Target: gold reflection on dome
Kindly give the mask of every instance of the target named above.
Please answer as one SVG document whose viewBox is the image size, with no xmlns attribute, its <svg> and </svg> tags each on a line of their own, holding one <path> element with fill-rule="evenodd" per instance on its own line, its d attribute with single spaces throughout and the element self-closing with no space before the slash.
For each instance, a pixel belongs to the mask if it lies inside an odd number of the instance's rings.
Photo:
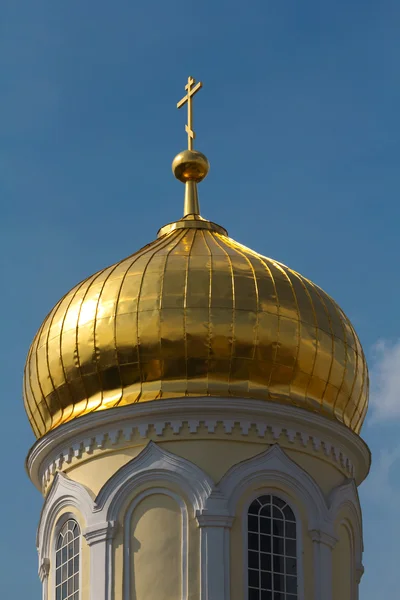
<svg viewBox="0 0 400 600">
<path fill-rule="evenodd" d="M 216 396 L 226 398 L 228 410 L 230 397 L 251 398 L 295 405 L 337 419 L 358 433 L 366 412 L 368 392 L 367 366 L 360 343 L 349 321 L 335 302 L 316 285 L 282 264 L 257 254 L 226 236 L 212 230 L 191 228 L 173 230 L 124 260 L 88 278 L 73 289 L 58 303 L 45 320 L 31 346 L 25 370 L 25 406 L 35 434 L 39 436 L 65 422 L 91 412 L 139 402 L 194 396 Z"/>
<path fill-rule="evenodd" d="M 44 321 L 31 346 L 26 363 L 24 381 L 24 403 L 31 425 L 37 437 L 73 419 L 92 412 L 142 402 L 176 398 L 211 396 L 224 398 L 229 412 L 229 398 L 255 399 L 297 406 L 341 422 L 358 433 L 365 417 L 368 400 L 368 371 L 362 348 L 352 325 L 337 304 L 319 287 L 289 268 L 249 249 L 230 238 L 224 228 L 200 217 L 197 185 L 207 174 L 209 166 L 206 156 L 193 150 L 192 95 L 202 87 L 189 77 L 186 96 L 178 105 L 188 104 L 188 149 L 178 154 L 173 163 L 173 172 L 185 185 L 184 218 L 162 227 L 156 240 L 129 257 L 81 282 L 60 300 Z"/>
</svg>

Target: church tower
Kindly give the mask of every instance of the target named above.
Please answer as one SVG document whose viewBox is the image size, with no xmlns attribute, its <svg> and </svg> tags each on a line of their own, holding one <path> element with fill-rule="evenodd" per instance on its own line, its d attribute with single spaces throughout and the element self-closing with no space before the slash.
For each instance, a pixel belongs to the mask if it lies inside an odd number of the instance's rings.
<svg viewBox="0 0 400 600">
<path fill-rule="evenodd" d="M 363 350 L 351 323 L 333 299 L 314 283 L 281 263 L 261 255 L 230 238 L 225 228 L 200 216 L 197 186 L 210 169 L 207 157 L 193 149 L 192 97 L 202 86 L 189 77 L 185 96 L 177 105 L 188 107 L 188 148 L 173 160 L 173 173 L 185 186 L 184 217 L 159 229 L 157 239 L 121 261 L 92 275 L 68 292 L 46 317 L 30 347 L 24 375 L 25 409 L 37 439 L 26 460 L 30 478 L 45 497 L 36 539 L 44 600 L 356 600 L 362 572 L 362 520 L 357 488 L 368 474 L 371 454 L 359 435 L 368 404 L 368 372 Z"/>
</svg>

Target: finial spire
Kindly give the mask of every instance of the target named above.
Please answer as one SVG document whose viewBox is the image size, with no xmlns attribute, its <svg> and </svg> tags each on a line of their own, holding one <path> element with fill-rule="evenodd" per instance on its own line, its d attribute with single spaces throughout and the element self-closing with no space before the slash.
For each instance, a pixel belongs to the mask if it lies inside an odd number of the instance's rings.
<svg viewBox="0 0 400 600">
<path fill-rule="evenodd" d="M 202 82 L 197 83 L 193 77 L 189 76 L 185 89 L 187 93 L 177 104 L 177 108 L 179 109 L 186 104 L 188 105 L 188 116 L 187 123 L 185 127 L 188 137 L 188 149 L 182 152 L 175 157 L 172 166 L 173 172 L 176 178 L 185 183 L 184 216 L 193 215 L 200 215 L 200 212 L 197 189 L 197 184 L 205 178 L 209 170 L 209 164 L 207 158 L 201 153 L 193 149 L 193 142 L 196 136 L 193 127 L 193 96 L 202 88 Z"/>
<path fill-rule="evenodd" d="M 185 90 L 187 90 L 187 94 L 177 103 L 177 108 L 179 109 L 187 103 L 188 107 L 188 121 L 185 129 L 188 135 L 188 150 L 193 150 L 193 141 L 196 137 L 195 133 L 193 129 L 193 112 L 192 97 L 200 90 L 202 86 L 202 82 L 196 83 L 193 77 L 189 76 L 187 85 L 185 86 Z"/>
</svg>

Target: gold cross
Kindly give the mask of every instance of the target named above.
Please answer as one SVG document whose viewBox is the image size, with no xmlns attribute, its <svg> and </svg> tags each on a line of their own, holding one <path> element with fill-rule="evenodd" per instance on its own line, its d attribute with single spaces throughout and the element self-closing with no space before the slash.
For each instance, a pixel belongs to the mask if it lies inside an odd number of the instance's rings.
<svg viewBox="0 0 400 600">
<path fill-rule="evenodd" d="M 202 86 L 202 82 L 198 82 L 195 86 L 195 79 L 189 76 L 187 85 L 185 86 L 185 90 L 187 90 L 186 96 L 180 100 L 177 104 L 178 109 L 185 105 L 187 102 L 188 106 L 188 122 L 185 128 L 188 135 L 188 149 L 191 150 L 193 149 L 193 140 L 196 138 L 195 133 L 192 128 L 193 127 L 192 106 L 192 97 Z M 194 85 L 194 87 L 191 86 Z"/>
</svg>

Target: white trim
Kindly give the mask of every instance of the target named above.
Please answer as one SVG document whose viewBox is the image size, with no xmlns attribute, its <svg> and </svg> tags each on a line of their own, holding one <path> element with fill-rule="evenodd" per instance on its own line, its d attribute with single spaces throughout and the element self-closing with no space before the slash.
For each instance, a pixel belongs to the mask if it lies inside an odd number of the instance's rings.
<svg viewBox="0 0 400 600">
<path fill-rule="evenodd" d="M 224 476 L 219 484 L 219 488 L 227 499 L 228 509 L 231 515 L 235 514 L 238 502 L 248 488 L 252 485 L 263 485 L 268 482 L 269 487 L 276 485 L 277 489 L 284 490 L 289 490 L 294 498 L 302 502 L 306 510 L 310 529 L 321 529 L 330 534 L 332 530 L 327 506 L 322 492 L 317 484 L 311 476 L 285 454 L 279 445 L 275 444 L 265 451 L 232 467 Z"/>
<path fill-rule="evenodd" d="M 181 575 L 182 591 L 181 600 L 188 600 L 188 514 L 186 505 L 181 497 L 166 488 L 159 487 L 157 488 L 151 488 L 143 492 L 136 497 L 129 506 L 124 518 L 123 574 L 123 596 L 124 600 L 131 600 L 131 581 L 133 577 L 131 570 L 131 556 L 130 552 L 131 534 L 131 524 L 134 511 L 140 502 L 145 498 L 155 494 L 163 494 L 173 499 L 177 504 L 181 511 L 182 545 L 181 549 L 182 557 Z"/>
<path fill-rule="evenodd" d="M 244 505 L 241 516 L 243 551 L 243 556 L 244 574 L 243 579 L 244 583 L 243 598 L 248 598 L 248 528 L 247 521 L 248 511 L 251 504 L 255 499 L 263 495 L 270 495 L 278 497 L 285 501 L 290 507 L 294 514 L 296 522 L 296 541 L 297 563 L 297 594 L 298 600 L 305 600 L 304 591 L 303 544 L 303 530 L 301 518 L 296 503 L 297 499 L 290 496 L 283 490 L 268 486 L 266 487 L 257 488 L 249 497 L 250 499 Z"/>
<path fill-rule="evenodd" d="M 214 487 L 214 483 L 208 475 L 198 467 L 189 461 L 165 450 L 153 442 L 149 442 L 142 452 L 116 472 L 106 483 L 100 491 L 96 499 L 96 512 L 101 511 L 105 517 L 104 521 L 117 520 L 124 501 L 138 486 L 145 484 L 153 486 L 157 483 L 161 484 L 167 482 L 178 485 L 190 502 L 194 515 L 196 511 L 201 511 L 210 497 Z"/>
<path fill-rule="evenodd" d="M 179 435 L 185 423 L 189 426 L 189 434 L 196 434 L 201 425 L 212 436 L 218 423 L 222 423 L 226 435 L 232 433 L 233 427 L 237 427 L 246 440 L 251 428 L 261 440 L 290 445 L 296 439 L 300 440 L 307 452 L 323 452 L 324 456 L 350 477 L 354 477 L 359 485 L 368 473 L 370 462 L 369 449 L 359 436 L 342 424 L 306 410 L 273 402 L 235 398 L 205 398 L 169 399 L 143 403 L 101 411 L 80 417 L 49 432 L 35 443 L 27 458 L 27 470 L 34 484 L 42 491 L 56 471 L 73 459 L 81 459 L 91 455 L 95 449 L 111 446 L 115 448 L 129 445 L 134 435 L 144 440 L 149 439 L 149 427 L 158 436 L 163 436 L 167 428 L 175 435 Z"/>
</svg>

